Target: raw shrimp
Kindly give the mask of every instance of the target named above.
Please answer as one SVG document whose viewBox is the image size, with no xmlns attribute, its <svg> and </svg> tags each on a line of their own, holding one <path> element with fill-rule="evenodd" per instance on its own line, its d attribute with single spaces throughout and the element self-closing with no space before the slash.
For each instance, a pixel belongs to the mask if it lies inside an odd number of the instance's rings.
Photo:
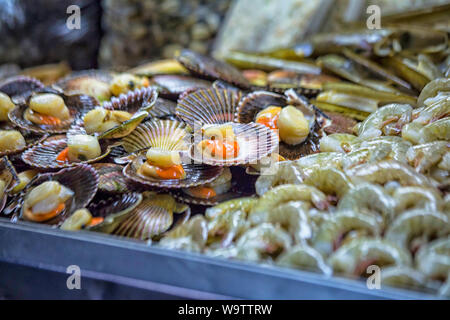
<svg viewBox="0 0 450 320">
<path fill-rule="evenodd" d="M 322 223 L 312 242 L 314 248 L 324 255 L 327 256 L 344 244 L 357 238 L 366 237 L 375 237 L 380 234 L 381 228 L 379 221 L 375 217 L 365 214 L 361 214 L 356 211 L 346 210 L 348 211 L 341 211 L 334 214 L 328 219 Z"/>
<path fill-rule="evenodd" d="M 450 226 L 448 217 L 443 213 L 420 209 L 417 209 L 404 212 L 396 218 L 388 228 L 385 235 L 385 238 L 414 253 L 419 248 L 425 244 L 431 239 L 447 236 L 450 232 Z"/>
<path fill-rule="evenodd" d="M 444 156 L 449 150 L 449 142 L 443 141 L 436 141 L 428 143 L 422 144 L 410 147 L 406 154 L 406 157 L 410 165 L 414 167 L 417 172 L 423 173 L 429 170 L 433 166 L 440 162 Z"/>
<path fill-rule="evenodd" d="M 282 204 L 291 201 L 307 201 L 312 203 L 317 209 L 324 210 L 328 208 L 328 203 L 326 199 L 326 195 L 322 192 L 314 187 L 306 185 L 296 185 L 289 184 L 280 186 L 274 188 L 265 193 L 253 207 L 250 214 L 254 214 L 261 212 L 270 211 Z"/>
<path fill-rule="evenodd" d="M 440 169 L 450 171 L 450 153 L 448 150 L 444 155 L 439 163 L 438 163 L 437 167 Z M 450 144 L 446 145 L 449 146 L 449 145 Z"/>
<path fill-rule="evenodd" d="M 395 209 L 396 215 L 406 210 L 417 209 L 422 209 L 434 212 L 443 210 L 444 204 L 443 200 L 439 192 L 434 189 L 429 188 L 417 187 L 399 187 L 393 192 L 393 196 L 395 203 Z"/>
<path fill-rule="evenodd" d="M 346 153 L 350 151 L 350 144 L 357 138 L 355 135 L 342 133 L 336 133 L 323 137 L 320 141 L 320 152 L 335 152 Z"/>
<path fill-rule="evenodd" d="M 351 150 L 372 149 L 380 149 L 378 159 L 382 155 L 386 153 L 389 148 L 390 152 L 387 156 L 389 159 L 398 161 L 406 163 L 406 153 L 411 146 L 410 142 L 405 140 L 400 137 L 394 136 L 381 136 L 383 137 L 378 137 L 368 140 L 364 140 L 358 139 L 353 142 L 350 146 Z M 378 154 L 375 152 L 373 158 Z M 371 159 L 372 162 L 376 159 Z"/>
<path fill-rule="evenodd" d="M 252 225 L 256 225 L 267 222 L 280 226 L 291 234 L 297 242 L 300 242 L 311 238 L 312 234 L 312 228 L 309 220 L 308 211 L 310 207 L 309 203 L 298 201 L 291 201 L 269 210 L 252 212 L 248 218 Z"/>
<path fill-rule="evenodd" d="M 296 165 L 302 169 L 304 174 L 307 175 L 313 171 L 318 168 L 330 167 L 337 168 L 341 168 L 342 161 L 344 154 L 337 152 L 322 152 L 313 154 L 306 156 L 294 161 Z"/>
<path fill-rule="evenodd" d="M 436 96 L 432 98 L 427 99 L 425 103 L 426 103 L 426 107 L 422 109 L 416 114 L 414 114 L 414 122 L 416 122 L 425 125 L 448 116 L 450 115 L 450 92 L 446 92 L 444 93 L 440 93 Z"/>
<path fill-rule="evenodd" d="M 236 257 L 241 259 L 253 261 L 271 261 L 292 246 L 292 239 L 290 235 L 280 228 L 268 223 L 263 223 L 247 231 L 238 239 L 236 247 L 238 248 L 238 253 Z"/>
<path fill-rule="evenodd" d="M 392 197 L 388 194 L 385 191 L 381 186 L 367 183 L 362 183 L 351 189 L 342 197 L 338 204 L 338 210 L 351 210 L 362 213 L 378 215 L 382 217 L 381 221 L 387 221 L 392 218 L 395 211 L 394 208 L 396 203 Z"/>
<path fill-rule="evenodd" d="M 349 189 L 353 188 L 353 184 L 347 176 L 341 171 L 335 168 L 321 168 L 313 170 L 304 181 L 305 184 L 316 187 L 316 188 L 329 195 L 337 195 L 340 199 Z"/>
<path fill-rule="evenodd" d="M 313 248 L 305 244 L 301 244 L 293 247 L 278 257 L 276 264 L 281 266 L 299 269 L 303 269 L 315 271 L 318 271 L 326 275 L 332 275 L 332 270 L 325 262 L 321 254 Z"/>
<path fill-rule="evenodd" d="M 375 112 L 369 115 L 358 127 L 358 136 L 363 139 L 371 138 L 383 135 L 383 130 L 386 125 L 391 122 L 398 122 L 399 119 L 406 114 L 412 114 L 412 107 L 407 104 L 391 104 L 383 107 L 379 109 Z"/>
<path fill-rule="evenodd" d="M 208 233 L 207 223 L 205 219 L 202 215 L 197 215 L 192 218 L 184 223 L 179 225 L 169 232 L 160 240 L 159 245 L 164 247 L 173 249 L 186 250 L 196 252 L 200 252 L 204 247 L 207 241 Z"/>
<path fill-rule="evenodd" d="M 390 267 L 384 268 L 380 274 L 381 276 L 381 283 L 384 285 L 399 287 L 402 287 L 408 289 L 421 289 L 426 287 L 427 280 L 424 274 L 410 267 L 406 266 L 394 266 Z"/>
<path fill-rule="evenodd" d="M 410 253 L 385 239 L 366 239 L 356 239 L 342 246 L 329 257 L 328 262 L 335 272 L 359 276 L 366 274 L 366 268 L 371 265 L 377 265 L 378 267 L 395 266 L 411 266 L 412 260 Z"/>
<path fill-rule="evenodd" d="M 450 140 L 450 116 L 436 121 L 429 124 L 423 127 L 420 132 L 421 136 L 420 142 L 422 143 L 434 141 L 439 140 Z"/>
<path fill-rule="evenodd" d="M 445 238 L 436 240 L 421 248 L 418 252 L 416 256 L 416 262 L 417 268 L 429 277 L 433 279 L 437 279 L 445 281 L 448 276 L 450 272 L 450 236 Z"/>
<path fill-rule="evenodd" d="M 208 219 L 211 219 L 219 215 L 223 214 L 227 212 L 234 211 L 239 209 L 247 213 L 251 210 L 254 205 L 258 202 L 258 199 L 253 197 L 244 197 L 242 198 L 234 199 L 227 201 L 221 203 L 213 207 L 206 209 L 205 214 Z"/>
<path fill-rule="evenodd" d="M 447 277 L 447 281 L 443 284 L 441 286 L 438 293 L 440 296 L 450 298 L 450 271 Z"/>
<path fill-rule="evenodd" d="M 238 210 L 234 211 L 229 211 L 222 214 L 216 216 L 213 220 L 208 223 L 208 245 L 214 248 L 217 246 L 222 247 L 226 247 L 230 245 L 235 238 L 239 237 L 243 233 L 249 228 L 249 224 L 246 218 L 247 215 L 244 211 Z"/>
<path fill-rule="evenodd" d="M 422 132 L 421 130 L 423 129 L 424 125 L 417 122 L 412 122 L 410 123 L 405 125 L 402 129 L 401 137 L 406 140 L 411 142 L 414 144 L 419 144 L 422 138 Z"/>
<path fill-rule="evenodd" d="M 342 162 L 342 166 L 345 171 L 350 169 L 358 165 L 366 163 L 371 163 L 386 159 L 391 152 L 391 147 L 387 145 L 381 145 L 379 146 L 371 146 L 366 148 L 362 148 L 351 152 L 346 154 Z"/>
<path fill-rule="evenodd" d="M 391 160 L 386 160 L 378 162 L 360 165 L 346 171 L 349 177 L 356 182 L 360 182 L 365 181 L 373 183 L 382 184 L 392 181 L 397 181 L 404 186 L 412 186 L 433 187 L 433 182 L 425 176 L 415 171 L 409 166 L 399 162 Z"/>
<path fill-rule="evenodd" d="M 439 78 L 433 80 L 426 85 L 422 90 L 418 98 L 417 103 L 419 107 L 423 105 L 426 99 L 433 97 L 434 97 L 440 92 L 450 91 L 450 79 L 446 78 Z"/>
<path fill-rule="evenodd" d="M 268 191 L 274 187 L 285 184 L 301 184 L 303 180 L 302 175 L 302 169 L 297 166 L 295 162 L 289 161 L 285 161 L 287 162 L 282 162 L 276 165 L 276 170 L 274 174 L 268 175 L 261 175 L 257 180 L 255 184 L 256 193 L 261 196 Z"/>
</svg>

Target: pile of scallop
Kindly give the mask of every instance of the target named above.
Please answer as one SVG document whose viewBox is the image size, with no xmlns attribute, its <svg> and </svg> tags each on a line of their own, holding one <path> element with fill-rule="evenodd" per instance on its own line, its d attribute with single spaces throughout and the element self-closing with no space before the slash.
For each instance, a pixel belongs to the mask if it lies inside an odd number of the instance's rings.
<svg viewBox="0 0 450 320">
<path fill-rule="evenodd" d="M 233 51 L 222 61 L 187 50 L 182 50 L 174 60 L 155 61 L 121 73 L 103 70 L 76 72 L 47 86 L 34 78 L 18 76 L 0 80 L 0 198 L 1 217 L 12 222 L 41 224 L 72 231 L 83 230 L 139 239 L 161 247 L 202 253 L 215 257 L 244 260 L 355 278 L 370 276 L 367 268 L 373 265 L 380 267 L 383 284 L 450 296 L 450 152 L 450 59 L 447 34 L 439 31 L 409 30 L 395 28 L 349 35 L 326 35 L 300 47 L 256 54 Z M 310 45 L 308 53 L 299 49 Z"/>
</svg>

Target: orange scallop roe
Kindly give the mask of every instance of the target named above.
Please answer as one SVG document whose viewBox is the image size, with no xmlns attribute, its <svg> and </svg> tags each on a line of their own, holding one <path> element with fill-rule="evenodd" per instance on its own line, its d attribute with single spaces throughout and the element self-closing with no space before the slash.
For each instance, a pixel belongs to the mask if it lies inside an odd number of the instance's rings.
<svg viewBox="0 0 450 320">
<path fill-rule="evenodd" d="M 165 168 L 155 166 L 155 169 L 157 174 L 159 178 L 164 179 L 181 179 L 185 177 L 185 172 L 182 166 L 183 165 L 175 165 L 168 167 L 163 167 Z"/>
<path fill-rule="evenodd" d="M 32 211 L 28 208 L 25 210 L 24 215 L 25 215 L 27 219 L 38 222 L 45 221 L 57 216 L 58 215 L 65 209 L 65 203 L 61 203 L 53 210 L 49 212 L 45 213 L 32 213 Z"/>
<path fill-rule="evenodd" d="M 69 162 L 69 159 L 68 154 L 69 148 L 67 147 L 60 152 L 56 158 L 56 161 L 59 163 L 64 163 Z"/>
<path fill-rule="evenodd" d="M 58 125 L 62 122 L 61 121 L 59 118 L 34 112 L 34 116 L 38 119 L 41 124 L 48 125 Z"/>
<path fill-rule="evenodd" d="M 256 121 L 258 123 L 262 124 L 271 129 L 278 129 L 277 125 L 278 117 L 279 119 L 279 114 L 272 114 L 268 113 L 263 116 L 259 117 Z"/>
<path fill-rule="evenodd" d="M 209 140 L 205 140 L 203 146 L 204 150 L 208 152 L 214 157 L 219 156 L 223 159 L 234 158 L 239 154 L 240 148 L 238 143 L 236 140 L 232 141 Z"/>
<path fill-rule="evenodd" d="M 195 198 L 208 199 L 216 196 L 216 193 L 214 189 L 209 187 L 205 187 L 199 186 L 197 187 L 193 187 L 189 189 L 189 193 Z"/>
<path fill-rule="evenodd" d="M 93 217 L 90 222 L 89 225 L 90 226 L 94 226 L 99 224 L 103 222 L 104 220 L 104 218 L 102 217 Z"/>
</svg>

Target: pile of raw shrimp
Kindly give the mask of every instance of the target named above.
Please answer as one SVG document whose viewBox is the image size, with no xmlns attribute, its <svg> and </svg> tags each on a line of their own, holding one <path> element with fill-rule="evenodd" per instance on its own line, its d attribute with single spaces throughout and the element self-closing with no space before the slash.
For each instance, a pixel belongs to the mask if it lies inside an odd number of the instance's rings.
<svg viewBox="0 0 450 320">
<path fill-rule="evenodd" d="M 368 268 L 379 267 L 382 285 L 402 287 L 450 296 L 450 195 L 449 190 L 450 148 L 450 78 L 441 78 L 430 82 L 422 91 L 416 108 L 406 104 L 393 104 L 382 107 L 355 127 L 354 134 L 333 134 L 323 137 L 320 142 L 320 152 L 297 160 L 277 163 L 274 174 L 261 175 L 255 185 L 258 196 L 231 200 L 207 209 L 205 215 L 196 215 L 186 223 L 170 231 L 158 244 L 163 247 L 200 252 L 211 256 L 237 259 L 319 272 L 329 276 L 334 275 L 359 278 L 369 276 Z"/>
</svg>

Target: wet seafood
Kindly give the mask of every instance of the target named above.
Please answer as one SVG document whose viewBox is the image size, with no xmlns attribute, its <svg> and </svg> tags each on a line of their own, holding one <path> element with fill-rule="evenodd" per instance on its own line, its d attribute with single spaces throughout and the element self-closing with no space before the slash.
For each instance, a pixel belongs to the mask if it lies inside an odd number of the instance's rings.
<svg viewBox="0 0 450 320">
<path fill-rule="evenodd" d="M 366 274 L 366 268 L 371 265 L 376 265 L 382 268 L 389 266 L 412 266 L 412 259 L 409 253 L 389 241 L 380 239 L 363 239 L 356 239 L 342 246 L 329 257 L 328 261 L 329 265 L 333 268 L 336 273 L 344 273 L 344 274 L 360 276 Z"/>
<path fill-rule="evenodd" d="M 434 279 L 443 280 L 447 279 L 450 271 L 450 256 L 449 252 L 450 246 L 450 237 L 446 237 L 441 239 L 438 239 L 420 248 L 416 255 L 416 261 L 418 269 L 428 276 Z"/>
<path fill-rule="evenodd" d="M 313 186 L 325 193 L 329 195 L 335 195 L 340 198 L 350 189 L 354 187 L 353 183 L 350 180 L 343 172 L 335 168 L 321 168 L 313 170 L 304 180 L 304 183 L 308 185 Z"/>
<path fill-rule="evenodd" d="M 2 92 L 0 92 L 0 121 L 9 121 L 8 114 L 11 110 L 15 108 L 15 104 L 11 101 L 10 97 Z"/>
<path fill-rule="evenodd" d="M 307 245 L 296 245 L 291 248 L 277 258 L 276 263 L 281 266 L 293 268 L 305 269 L 320 272 L 327 275 L 332 275 L 332 269 L 327 265 L 322 256 L 322 255 L 313 248 Z"/>
</svg>

